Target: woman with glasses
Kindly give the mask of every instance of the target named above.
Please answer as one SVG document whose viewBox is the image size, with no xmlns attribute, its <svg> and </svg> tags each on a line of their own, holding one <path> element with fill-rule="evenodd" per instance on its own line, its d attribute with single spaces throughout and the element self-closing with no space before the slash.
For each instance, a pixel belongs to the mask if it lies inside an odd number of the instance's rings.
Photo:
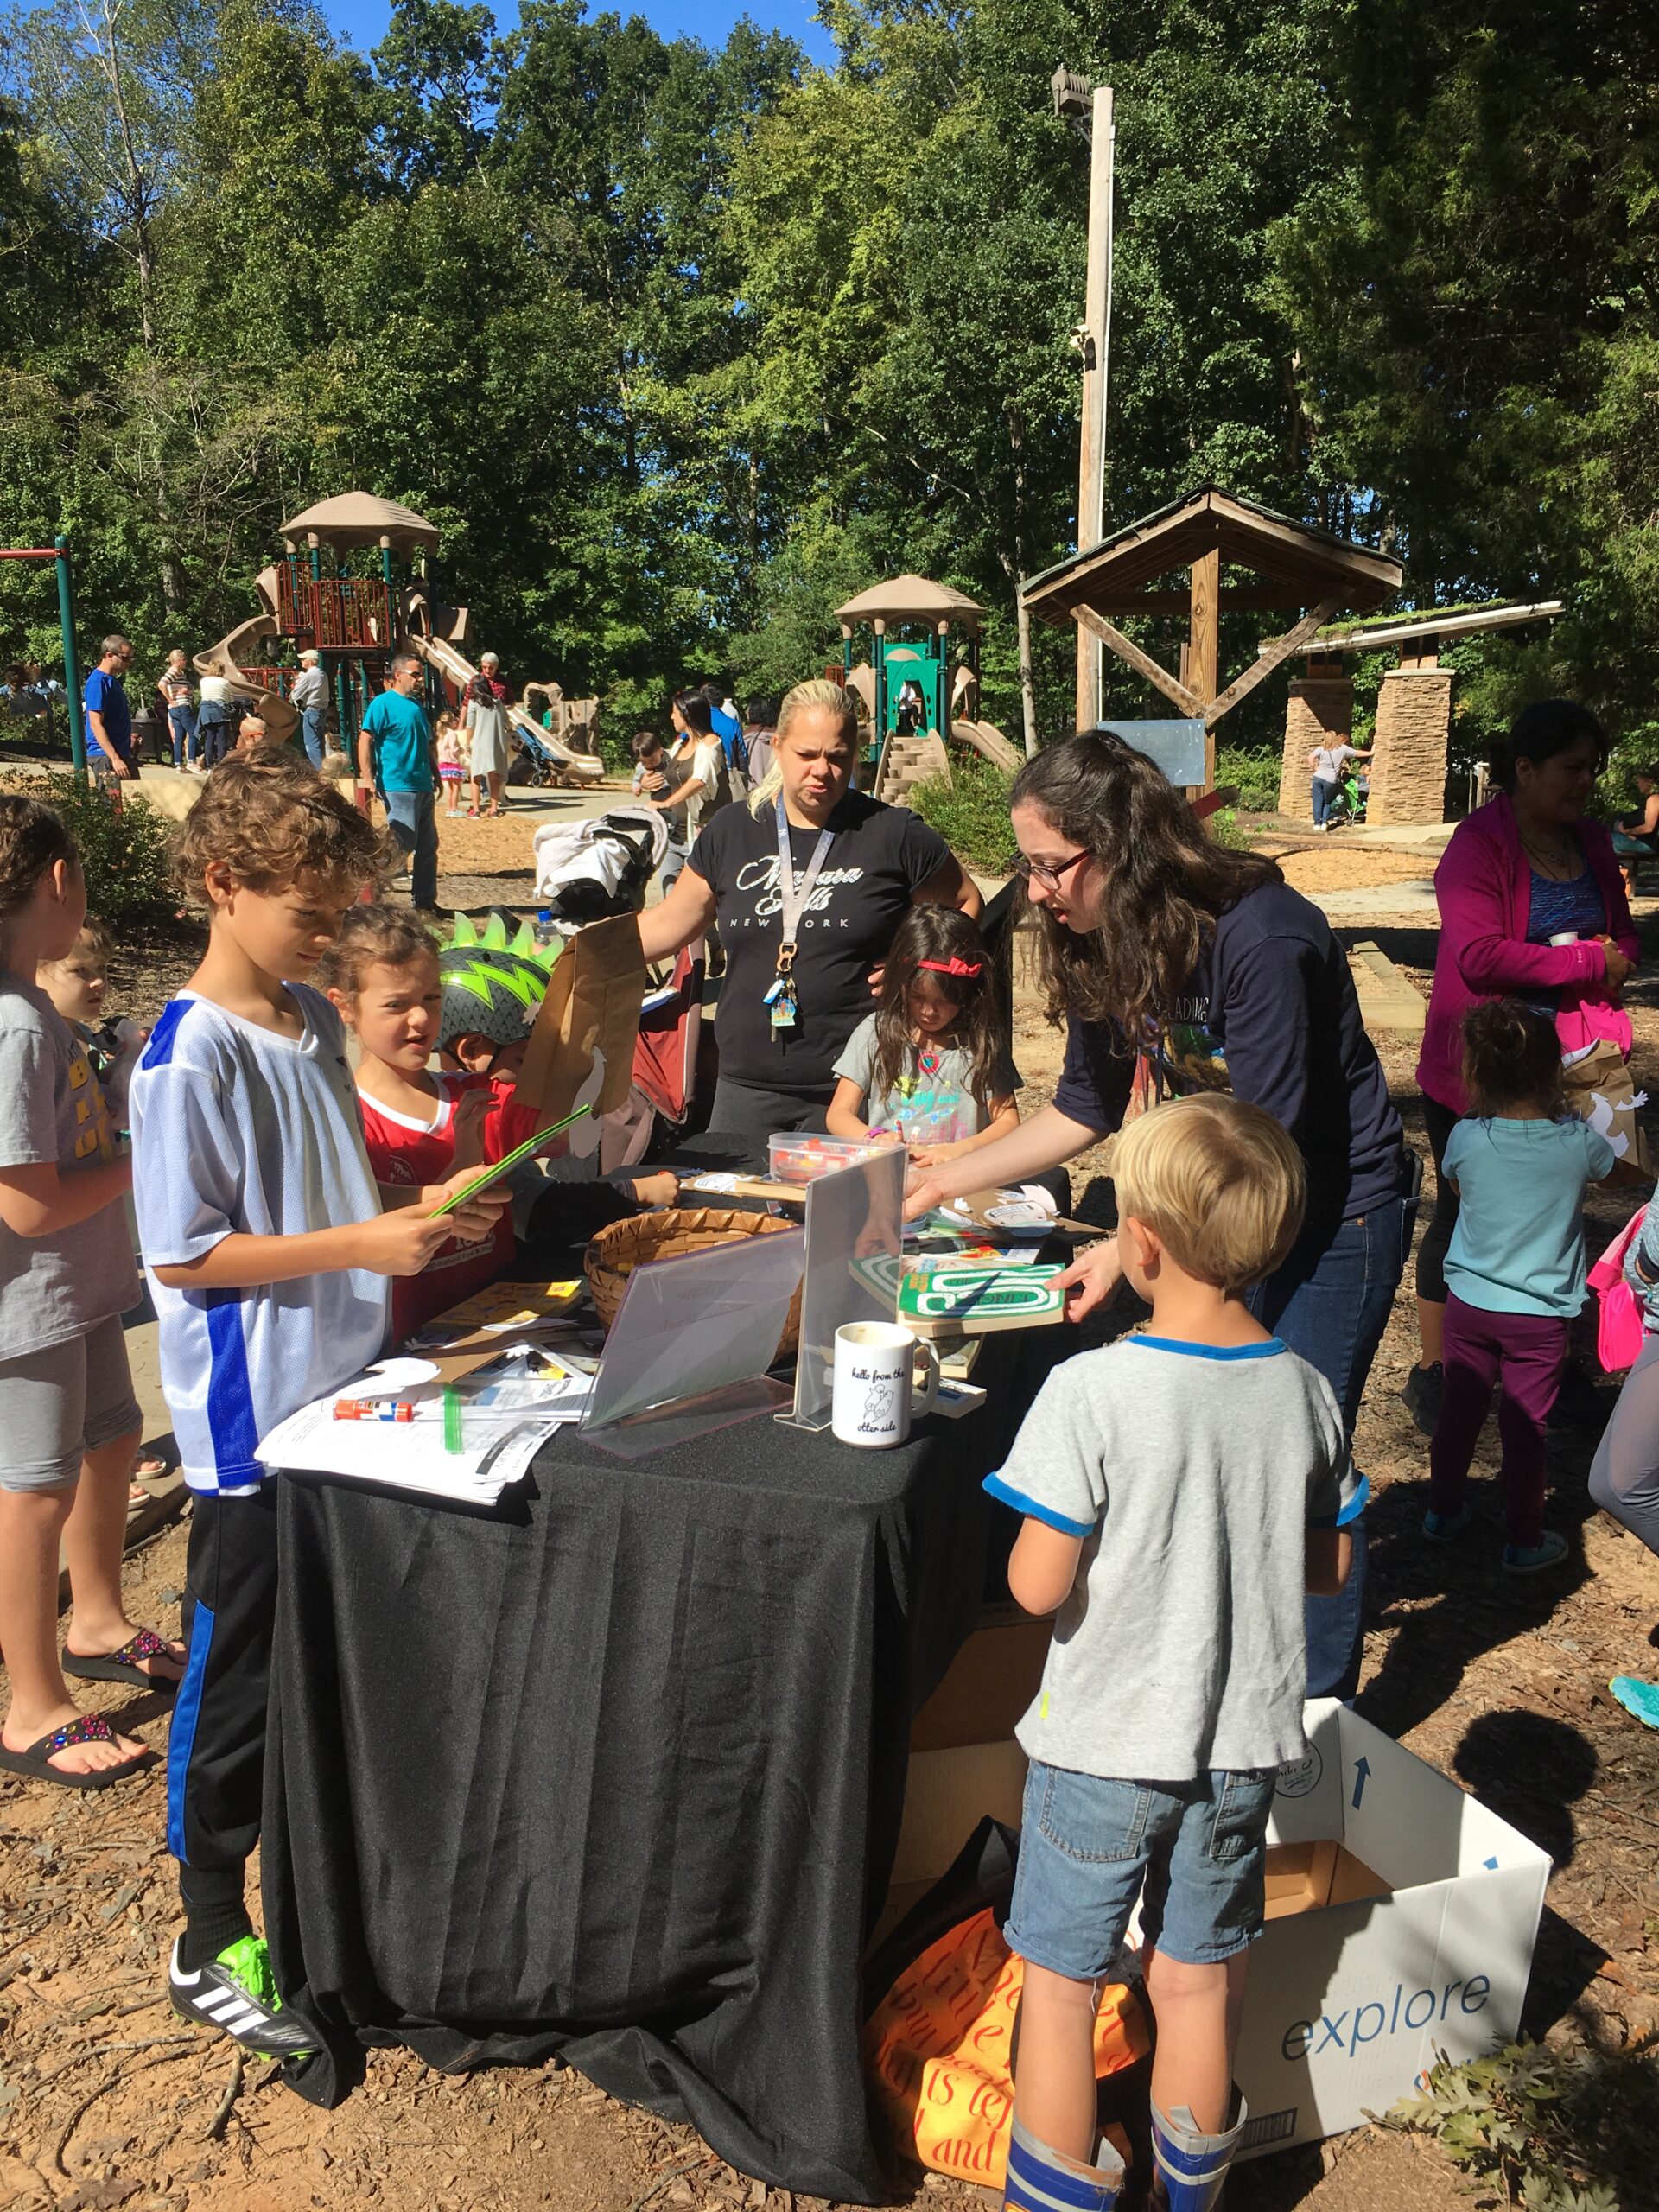
<svg viewBox="0 0 1659 2212">
<path fill-rule="evenodd" d="M 1346 957 L 1319 910 L 1285 884 L 1274 862 L 1215 845 L 1159 769 L 1119 740 L 1098 730 L 1064 741 L 1028 762 L 1011 787 L 1011 814 L 1029 900 L 1039 911 L 1042 971 L 1051 1020 L 1067 1021 L 1067 1053 L 1054 1101 L 1007 1137 L 928 1176 L 906 1201 L 910 1213 L 989 1185 L 1017 1184 L 1092 1147 L 1147 1102 L 1196 1090 L 1226 1089 L 1274 1114 L 1296 1141 L 1306 1163 L 1309 1197 L 1304 1230 L 1286 1262 L 1249 1300 L 1255 1314 L 1331 1382 L 1351 1439 L 1362 1392 L 1391 1308 L 1410 1237 L 1409 1162 L 1380 1063 L 1363 1026 Z M 1357 1683 L 1364 1553 L 1362 1521 L 1353 1521 L 1354 1571 L 1338 1596 L 1308 1599 L 1309 1695 L 1351 1695 Z M 1068 1272 L 1074 1319 L 1109 1300 L 1122 1278 L 1115 1238 L 1086 1252 Z"/>
</svg>

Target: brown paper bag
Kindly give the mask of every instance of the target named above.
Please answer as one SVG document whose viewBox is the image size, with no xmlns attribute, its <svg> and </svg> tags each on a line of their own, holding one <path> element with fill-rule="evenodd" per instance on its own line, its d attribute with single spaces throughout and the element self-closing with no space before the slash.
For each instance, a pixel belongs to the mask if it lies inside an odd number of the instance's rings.
<svg viewBox="0 0 1659 2212">
<path fill-rule="evenodd" d="M 604 1056 L 604 1082 L 593 1109 L 596 1117 L 626 1104 L 628 1097 L 642 1001 L 648 981 L 636 916 L 626 915 L 593 924 L 578 933 L 553 968 L 547 993 L 532 1030 L 514 1094 L 516 1101 L 550 1122 L 571 1111 L 598 1049 Z"/>
<path fill-rule="evenodd" d="M 1607 1139 L 1618 1156 L 1618 1164 L 1607 1179 L 1610 1184 L 1633 1184 L 1655 1179 L 1650 1150 L 1637 1110 L 1647 1100 L 1644 1093 L 1637 1093 L 1629 1067 L 1617 1045 L 1604 1039 L 1562 1070 L 1567 1108 Z"/>
</svg>

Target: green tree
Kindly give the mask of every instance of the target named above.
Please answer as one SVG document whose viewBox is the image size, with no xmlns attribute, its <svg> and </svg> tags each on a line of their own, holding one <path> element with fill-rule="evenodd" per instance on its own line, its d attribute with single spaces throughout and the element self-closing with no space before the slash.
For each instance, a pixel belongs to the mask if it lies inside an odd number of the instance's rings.
<svg viewBox="0 0 1659 2212">
<path fill-rule="evenodd" d="M 1566 596 L 1573 605 L 1554 640 L 1563 677 L 1609 711 L 1645 710 L 1659 668 L 1649 493 L 1656 329 L 1653 210 L 1659 188 L 1659 31 L 1650 13 L 1611 0 L 1563 10 L 1529 0 L 1497 10 L 1472 0 L 1429 10 L 1410 0 L 1382 0 L 1337 17 L 1331 48 L 1344 156 L 1339 170 L 1281 226 L 1274 243 L 1282 298 L 1299 334 L 1302 397 L 1315 474 L 1328 486 L 1366 485 L 1384 537 L 1404 556 L 1417 604 L 1484 595 Z M 1485 665 L 1522 667 L 1508 648 L 1482 652 Z"/>
</svg>

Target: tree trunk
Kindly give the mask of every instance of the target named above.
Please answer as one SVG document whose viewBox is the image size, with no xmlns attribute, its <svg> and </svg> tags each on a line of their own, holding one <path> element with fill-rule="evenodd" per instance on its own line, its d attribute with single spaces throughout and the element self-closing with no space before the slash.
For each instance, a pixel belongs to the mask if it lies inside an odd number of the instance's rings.
<svg viewBox="0 0 1659 2212">
<path fill-rule="evenodd" d="M 101 20 L 104 69 L 119 135 L 126 180 L 127 212 L 132 236 L 132 255 L 137 272 L 143 346 L 150 362 L 157 362 L 160 350 L 155 299 L 155 256 L 149 227 L 150 184 L 136 149 L 127 110 L 121 51 L 117 27 L 120 0 L 103 0 Z M 186 602 L 183 579 L 173 545 L 173 524 L 162 436 L 158 435 L 155 505 L 162 535 L 160 570 L 164 604 L 170 617 L 181 614 Z"/>
<path fill-rule="evenodd" d="M 1039 749 L 1034 676 L 1032 662 L 1030 618 L 1020 588 L 1023 574 L 1026 500 L 1026 475 L 1023 450 L 1023 423 L 1018 409 L 1008 408 L 1006 416 L 1014 461 L 1014 522 L 1012 557 L 999 556 L 1014 588 L 1017 645 L 1025 749 L 1027 760 L 1034 758 Z"/>
<path fill-rule="evenodd" d="M 1016 579 L 1015 594 L 1017 640 L 1026 755 L 1028 760 L 1034 758 L 1039 749 L 1039 741 L 1033 671 L 1032 661 L 1030 616 Z"/>
<path fill-rule="evenodd" d="M 105 43 L 105 67 L 121 142 L 127 177 L 129 213 L 133 234 L 133 251 L 138 275 L 143 342 L 147 354 L 155 357 L 157 340 L 154 302 L 154 258 L 148 223 L 149 187 L 136 151 L 126 108 L 120 49 L 117 33 L 113 0 L 104 0 L 102 19 Z"/>
</svg>

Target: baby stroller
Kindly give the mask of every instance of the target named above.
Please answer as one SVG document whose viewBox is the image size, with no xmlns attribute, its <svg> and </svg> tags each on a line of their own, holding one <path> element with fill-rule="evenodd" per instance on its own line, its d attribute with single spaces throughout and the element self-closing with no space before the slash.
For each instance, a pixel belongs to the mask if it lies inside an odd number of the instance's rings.
<svg viewBox="0 0 1659 2212">
<path fill-rule="evenodd" d="M 537 902 L 567 929 L 641 909 L 652 876 L 661 862 L 669 839 L 666 816 L 648 807 L 620 806 L 598 817 L 575 823 L 546 824 L 531 839 L 536 867 Z"/>
<path fill-rule="evenodd" d="M 1359 772 L 1351 772 L 1339 781 L 1329 804 L 1327 821 L 1333 827 L 1339 823 L 1357 824 L 1364 822 L 1369 792 L 1369 778 Z"/>
<path fill-rule="evenodd" d="M 522 723 L 514 723 L 512 730 L 516 747 L 516 756 L 509 770 L 507 782 L 512 787 L 543 786 L 557 782 L 557 765 L 551 752 Z"/>
</svg>

